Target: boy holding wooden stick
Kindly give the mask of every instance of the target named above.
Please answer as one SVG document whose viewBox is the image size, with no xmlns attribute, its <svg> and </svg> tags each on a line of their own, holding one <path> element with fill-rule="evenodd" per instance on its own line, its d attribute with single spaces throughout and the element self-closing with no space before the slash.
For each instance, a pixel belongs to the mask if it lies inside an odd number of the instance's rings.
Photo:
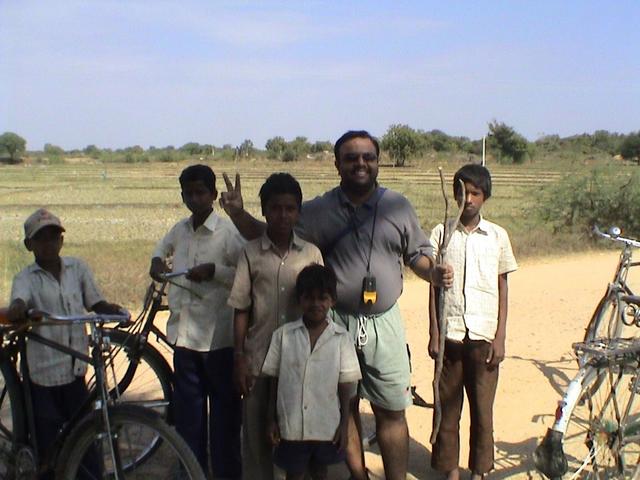
<svg viewBox="0 0 640 480">
<path fill-rule="evenodd" d="M 454 176 L 453 189 L 458 204 L 463 207 L 462 214 L 448 245 L 445 261 L 454 268 L 453 285 L 444 292 L 443 316 L 446 322 L 444 360 L 439 386 L 442 414 L 441 424 L 434 445 L 431 463 L 433 468 L 445 474 L 447 479 L 455 480 L 459 479 L 459 424 L 463 400 L 463 391 L 466 391 L 470 406 L 471 425 L 469 466 L 472 480 L 482 479 L 493 467 L 493 407 L 498 377 L 498 365 L 504 359 L 508 297 L 507 274 L 518 269 L 507 232 L 499 226 L 484 219 L 480 212 L 484 203 L 491 195 L 491 176 L 484 166 L 469 164 L 459 169 Z M 437 358 L 440 340 L 435 290 L 432 286 L 430 298 L 430 331 L 429 356 Z M 444 229 L 443 223 L 432 230 L 431 243 L 435 246 L 441 245 Z"/>
</svg>

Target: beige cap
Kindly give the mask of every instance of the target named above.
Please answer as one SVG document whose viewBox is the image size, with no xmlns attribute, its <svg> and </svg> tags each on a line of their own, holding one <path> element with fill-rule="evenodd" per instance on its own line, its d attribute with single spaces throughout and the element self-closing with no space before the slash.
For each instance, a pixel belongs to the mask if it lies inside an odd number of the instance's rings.
<svg viewBox="0 0 640 480">
<path fill-rule="evenodd" d="M 24 224 L 25 236 L 26 239 L 30 239 L 39 231 L 43 228 L 49 226 L 57 226 L 61 231 L 65 231 L 59 218 L 43 208 L 40 208 L 28 217 Z"/>
</svg>

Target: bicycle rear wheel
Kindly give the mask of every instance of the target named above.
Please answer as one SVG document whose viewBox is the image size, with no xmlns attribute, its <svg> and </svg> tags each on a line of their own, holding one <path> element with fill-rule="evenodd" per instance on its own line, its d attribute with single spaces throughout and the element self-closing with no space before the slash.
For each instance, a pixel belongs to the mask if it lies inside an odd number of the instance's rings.
<svg viewBox="0 0 640 480">
<path fill-rule="evenodd" d="M 601 338 L 616 338 L 620 336 L 624 328 L 623 319 L 624 311 L 626 306 L 620 299 L 620 292 L 612 291 L 602 298 L 597 306 L 587 327 L 585 334 L 584 341 L 586 342 Z"/>
<path fill-rule="evenodd" d="M 204 480 L 205 477 L 192 451 L 177 432 L 152 411 L 135 405 L 120 405 L 108 408 L 108 415 L 111 435 L 106 434 L 101 411 L 96 411 L 85 417 L 70 433 L 62 449 L 56 469 L 56 478 L 67 479 L 93 479 L 114 478 L 116 470 L 120 479 L 176 478 L 198 480 Z M 161 442 L 157 451 L 143 463 L 135 463 L 152 438 L 160 438 Z M 134 468 L 126 467 L 135 464 Z"/>
<path fill-rule="evenodd" d="M 587 373 L 580 398 L 574 407 L 562 439 L 562 448 L 568 464 L 568 470 L 565 478 L 609 479 L 635 478 L 634 475 L 640 475 L 640 400 L 637 395 L 640 391 L 637 371 L 637 363 L 607 369 L 598 369 L 594 367 Z"/>
<path fill-rule="evenodd" d="M 12 362 L 0 353 L 0 480 L 17 478 L 17 470 L 21 469 L 16 463 L 16 455 L 20 446 L 26 444 L 26 424 L 23 397 L 19 379 Z"/>
</svg>

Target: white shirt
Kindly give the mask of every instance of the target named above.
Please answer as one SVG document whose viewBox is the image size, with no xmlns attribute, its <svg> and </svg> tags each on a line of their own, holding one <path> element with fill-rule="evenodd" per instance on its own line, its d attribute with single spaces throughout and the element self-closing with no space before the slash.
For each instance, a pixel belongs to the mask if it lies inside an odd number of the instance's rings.
<svg viewBox="0 0 640 480">
<path fill-rule="evenodd" d="M 275 331 L 263 367 L 263 374 L 278 377 L 277 404 L 278 423 L 281 437 L 286 440 L 295 441 L 309 440 L 322 441 L 329 441 L 333 439 L 340 422 L 340 404 L 338 394 L 338 384 L 355 382 L 361 378 L 360 368 L 353 343 L 345 329 L 327 318 L 328 325 L 316 342 L 314 349 L 311 352 L 308 331 L 301 319 L 284 325 Z"/>
<path fill-rule="evenodd" d="M 494 339 L 497 328 L 499 303 L 498 280 L 499 275 L 515 271 L 517 266 L 507 232 L 502 227 L 481 218 L 479 224 L 469 233 L 462 224 L 454 231 L 447 249 L 444 261 L 452 266 L 454 271 L 453 286 L 445 290 L 444 301 L 444 316 L 447 322 L 447 340 L 463 341 L 467 331 L 471 340 L 484 340 L 490 342 Z M 443 233 L 443 224 L 438 224 L 431 233 L 431 241 L 437 253 Z"/>
<path fill-rule="evenodd" d="M 79 315 L 84 314 L 97 303 L 104 300 L 86 263 L 76 257 L 61 257 L 60 282 L 49 272 L 43 269 L 35 262 L 17 274 L 13 281 L 11 295 L 11 300 L 22 299 L 29 309 L 36 309 L 56 315 Z M 76 360 L 71 356 L 35 341 L 27 341 L 27 359 L 31 380 L 38 385 L 47 386 L 58 386 L 70 383 L 77 377 L 84 377 L 88 365 L 80 360 Z M 64 325 L 62 321 L 60 325 L 46 325 L 34 327 L 33 331 L 50 340 L 86 354 L 88 353 L 88 338 L 85 325 Z"/>
<path fill-rule="evenodd" d="M 169 341 L 177 346 L 199 351 L 208 351 L 233 346 L 233 311 L 226 303 L 233 281 L 238 257 L 245 244 L 244 240 L 231 222 L 212 212 L 202 225 L 194 231 L 191 217 L 179 221 L 158 244 L 152 256 L 166 260 L 168 256 L 173 256 L 172 265 L 173 271 L 181 271 L 206 263 L 215 263 L 215 274 L 212 280 L 200 282 L 192 282 L 182 276 L 172 280 L 186 289 L 171 285 L 168 296 L 170 311 L 170 315 L 167 325 L 167 336 Z"/>
</svg>

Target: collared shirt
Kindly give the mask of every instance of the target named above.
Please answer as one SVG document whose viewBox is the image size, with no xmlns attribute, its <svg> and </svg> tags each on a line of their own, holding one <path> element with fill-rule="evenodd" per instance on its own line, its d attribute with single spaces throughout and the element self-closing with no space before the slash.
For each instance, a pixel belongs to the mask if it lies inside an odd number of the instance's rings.
<svg viewBox="0 0 640 480">
<path fill-rule="evenodd" d="M 278 421 L 281 437 L 286 440 L 295 441 L 309 440 L 326 441 L 333 439 L 340 420 L 340 405 L 338 393 L 338 384 L 356 382 L 362 377 L 354 346 L 346 330 L 327 318 L 328 325 L 317 340 L 312 351 L 308 331 L 302 319 L 286 324 L 274 332 L 262 372 L 267 375 L 278 377 L 277 404 Z"/>
<path fill-rule="evenodd" d="M 239 259 L 234 282 L 228 302 L 231 307 L 241 310 L 250 310 L 250 322 L 244 347 L 250 370 L 253 375 L 259 375 L 267 352 L 273 331 L 285 323 L 299 318 L 301 314 L 295 294 L 295 284 L 298 275 L 303 268 L 313 263 L 323 264 L 322 255 L 316 246 L 299 238 L 295 233 L 287 252 L 282 258 L 265 231 L 261 237 L 248 243 Z"/>
<path fill-rule="evenodd" d="M 169 341 L 177 346 L 197 351 L 208 351 L 233 346 L 232 325 L 233 311 L 227 304 L 228 293 L 233 282 L 238 257 L 245 244 L 244 240 L 230 221 L 212 212 L 202 225 L 194 231 L 191 217 L 179 221 L 158 244 L 152 256 L 164 259 L 173 255 L 173 271 L 181 271 L 206 263 L 215 263 L 215 273 L 213 279 L 201 282 L 190 281 L 181 276 L 173 280 L 185 289 L 171 284 L 168 295 L 170 315 L 167 325 L 167 336 Z"/>
<path fill-rule="evenodd" d="M 13 281 L 11 295 L 11 300 L 22 299 L 30 309 L 36 309 L 56 315 L 83 315 L 93 306 L 104 299 L 97 287 L 89 268 L 82 260 L 71 257 L 61 257 L 62 266 L 59 281 L 49 272 L 34 263 L 17 274 Z M 87 368 L 87 364 L 64 353 L 31 340 L 27 346 L 27 359 L 31 380 L 38 385 L 47 386 L 59 386 L 73 382 L 76 377 L 84 377 Z M 33 327 L 35 332 L 48 339 L 83 353 L 88 353 L 88 339 L 85 325 L 59 325 Z"/>
<path fill-rule="evenodd" d="M 393 306 L 402 292 L 403 278 L 403 265 L 412 265 L 421 255 L 433 257 L 432 249 L 413 208 L 407 199 L 399 193 L 386 189 L 380 196 L 380 186 L 363 205 L 356 207 L 350 201 L 339 186 L 303 204 L 300 217 L 296 230 L 300 236 L 316 244 L 324 254 L 326 264 L 332 267 L 336 274 L 338 282 L 337 289 L 338 296 L 337 309 L 350 314 L 367 313 L 376 314 L 384 312 Z M 367 274 L 367 264 L 370 260 L 370 273 L 376 278 L 377 302 L 370 307 L 365 307 L 362 298 L 363 280 Z M 358 225 L 356 229 L 348 230 L 340 239 L 336 240 L 350 225 Z M 331 244 L 335 244 L 330 253 L 326 253 Z"/>
<path fill-rule="evenodd" d="M 444 316 L 447 322 L 447 339 L 462 342 L 468 329 L 469 338 L 473 340 L 483 340 L 491 342 L 495 337 L 498 319 L 499 300 L 498 279 L 499 275 L 515 271 L 517 266 L 507 232 L 501 227 L 482 218 L 479 223 L 470 233 L 460 223 L 453 233 L 447 249 L 444 261 L 452 266 L 454 271 L 453 286 L 445 291 Z M 443 234 L 443 225 L 439 224 L 432 231 L 431 242 L 437 247 Z"/>
</svg>

